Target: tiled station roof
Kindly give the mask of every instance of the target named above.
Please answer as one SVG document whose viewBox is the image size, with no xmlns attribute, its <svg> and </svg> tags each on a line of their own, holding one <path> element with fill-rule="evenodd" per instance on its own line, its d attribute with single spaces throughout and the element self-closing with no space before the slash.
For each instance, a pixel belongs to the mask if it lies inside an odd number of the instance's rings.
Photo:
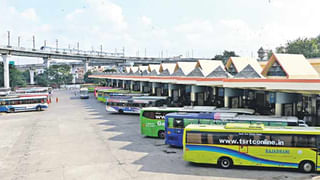
<svg viewBox="0 0 320 180">
<path fill-rule="evenodd" d="M 286 78 L 291 79 L 319 79 L 319 75 L 317 71 L 314 69 L 310 63 L 303 55 L 299 54 L 273 54 L 266 65 L 262 72 L 263 76 L 268 76 L 268 72 L 273 65 L 274 63 L 278 63 L 283 71 L 285 72 L 286 76 Z"/>
<path fill-rule="evenodd" d="M 143 71 L 143 75 L 140 73 L 136 74 L 138 67 L 130 67 L 130 73 L 116 74 L 104 74 L 90 75 L 90 77 L 95 78 L 142 81 L 146 81 L 162 83 L 168 83 L 185 84 L 203 86 L 209 86 L 235 88 L 250 89 L 258 89 L 274 91 L 303 93 L 308 94 L 320 94 L 320 79 L 316 70 L 311 66 L 310 62 L 301 55 L 274 54 L 265 65 L 265 66 L 261 74 L 258 68 L 253 66 L 252 63 L 257 65 L 261 68 L 258 62 L 254 63 L 248 62 L 253 60 L 248 60 L 244 63 L 238 63 L 239 58 L 233 59 L 232 57 L 232 61 L 236 62 L 234 66 L 241 70 L 236 75 L 232 76 L 221 66 L 220 62 L 212 61 L 214 65 L 209 65 L 210 61 L 205 62 L 183 63 L 163 63 L 159 65 L 159 73 L 156 72 L 156 69 L 149 71 Z M 280 65 L 276 68 L 280 67 L 287 73 L 285 77 L 277 78 L 266 76 L 275 61 Z M 209 74 L 209 66 L 213 68 Z M 243 64 L 247 65 L 243 67 Z M 150 65 L 148 69 L 150 70 Z"/>
<path fill-rule="evenodd" d="M 238 73 L 244 69 L 249 63 L 253 69 L 254 68 L 256 72 L 261 73 L 262 69 L 260 64 L 259 64 L 257 60 L 251 58 L 243 57 L 230 57 L 227 62 L 225 68 L 227 69 L 233 64 L 237 72 Z"/>
</svg>

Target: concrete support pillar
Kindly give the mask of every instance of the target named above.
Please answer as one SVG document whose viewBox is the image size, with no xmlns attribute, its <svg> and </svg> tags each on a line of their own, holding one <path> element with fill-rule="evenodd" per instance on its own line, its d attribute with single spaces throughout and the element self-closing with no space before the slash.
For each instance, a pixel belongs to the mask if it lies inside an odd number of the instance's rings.
<svg viewBox="0 0 320 180">
<path fill-rule="evenodd" d="M 278 103 L 276 103 L 275 106 L 275 115 L 280 116 L 282 116 L 282 104 Z"/>
<path fill-rule="evenodd" d="M 89 61 L 87 60 L 85 61 L 84 62 L 84 71 L 85 73 L 88 72 L 89 68 Z"/>
<path fill-rule="evenodd" d="M 160 87 L 161 86 L 160 83 L 158 83 L 152 82 L 152 94 L 156 94 L 156 88 Z"/>
<path fill-rule="evenodd" d="M 229 97 L 228 96 L 224 96 L 224 107 L 228 108 L 229 106 Z"/>
<path fill-rule="evenodd" d="M 118 89 L 119 85 L 119 81 L 120 80 L 116 79 L 116 86 Z"/>
<path fill-rule="evenodd" d="M 144 93 L 142 92 L 144 92 L 144 88 L 145 82 L 141 81 L 140 82 L 140 92 Z"/>
<path fill-rule="evenodd" d="M 171 97 L 172 97 L 172 90 L 177 89 L 177 85 L 175 84 L 168 84 L 168 96 Z"/>
<path fill-rule="evenodd" d="M 34 82 L 34 78 L 35 70 L 31 70 L 33 69 L 29 70 L 30 78 L 30 84 L 32 85 L 36 84 Z"/>
<path fill-rule="evenodd" d="M 114 87 L 114 81 L 115 80 L 111 79 L 111 87 Z"/>
<path fill-rule="evenodd" d="M 47 57 L 43 57 L 43 63 L 46 69 L 48 69 L 50 66 L 50 59 Z"/>
<path fill-rule="evenodd" d="M 313 95 L 311 101 L 311 113 L 312 115 L 316 115 L 317 111 L 316 113 L 317 110 L 316 107 L 317 96 Z"/>
<path fill-rule="evenodd" d="M 132 91 L 133 89 L 134 81 L 131 80 L 129 84 L 129 90 Z"/>
<path fill-rule="evenodd" d="M 204 92 L 204 87 L 198 86 L 193 86 L 195 85 L 191 86 L 191 90 L 190 94 L 191 92 L 190 99 L 191 97 L 191 102 L 195 102 L 196 100 L 196 93 L 203 92 Z"/>
<path fill-rule="evenodd" d="M 124 79 L 122 82 L 122 88 L 125 89 L 125 87 L 126 81 Z"/>
<path fill-rule="evenodd" d="M 76 82 L 76 74 L 72 74 L 72 83 L 75 84 Z"/>
<path fill-rule="evenodd" d="M 6 55 L 2 55 L 4 70 L 4 88 L 10 88 L 10 84 L 9 73 L 9 62 L 10 56 Z"/>
<path fill-rule="evenodd" d="M 76 82 L 76 75 L 77 77 L 76 70 L 76 66 L 74 65 L 72 65 L 71 68 L 72 79 L 72 83 L 75 84 Z"/>
</svg>

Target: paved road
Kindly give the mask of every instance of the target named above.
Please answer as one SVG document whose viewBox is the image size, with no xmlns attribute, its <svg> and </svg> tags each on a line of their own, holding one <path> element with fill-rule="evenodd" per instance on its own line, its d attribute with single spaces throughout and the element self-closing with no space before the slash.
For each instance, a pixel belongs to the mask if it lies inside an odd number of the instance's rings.
<svg viewBox="0 0 320 180">
<path fill-rule="evenodd" d="M 107 179 L 143 179 L 147 180 L 154 179 L 239 179 L 271 179 L 275 180 L 286 179 L 309 179 L 317 175 L 300 173 L 290 170 L 281 170 L 266 168 L 247 168 L 239 167 L 229 170 L 223 170 L 211 165 L 196 165 L 182 161 L 182 150 L 168 147 L 160 139 L 141 137 L 139 130 L 139 120 L 137 115 L 125 115 L 109 114 L 105 112 L 103 104 L 99 103 L 92 97 L 88 100 L 81 100 L 71 92 L 63 91 L 55 91 L 54 96 L 59 96 L 59 103 L 53 102 L 45 112 L 32 112 L 9 114 L 0 114 L 0 180 L 16 180 L 25 179 L 36 180 L 88 179 L 92 180 Z"/>
</svg>

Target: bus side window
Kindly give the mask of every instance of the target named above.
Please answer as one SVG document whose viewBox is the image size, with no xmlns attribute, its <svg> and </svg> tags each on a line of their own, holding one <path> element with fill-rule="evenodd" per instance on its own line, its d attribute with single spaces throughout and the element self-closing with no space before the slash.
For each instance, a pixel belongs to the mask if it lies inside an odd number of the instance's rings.
<svg viewBox="0 0 320 180">
<path fill-rule="evenodd" d="M 209 133 L 208 135 L 207 133 L 207 138 L 208 144 L 214 144 L 214 140 L 213 133 Z"/>
<path fill-rule="evenodd" d="M 317 139 L 316 143 L 317 141 L 317 148 L 320 148 L 320 136 L 316 136 L 316 141 Z"/>
<path fill-rule="evenodd" d="M 199 122 L 199 124 L 211 124 L 212 121 L 207 119 L 200 119 Z"/>
<path fill-rule="evenodd" d="M 202 133 L 201 136 L 201 144 L 208 144 L 208 134 L 206 133 Z"/>
<path fill-rule="evenodd" d="M 168 118 L 168 127 L 173 128 L 173 126 L 174 118 Z"/>
<path fill-rule="evenodd" d="M 143 114 L 144 117 L 152 119 L 155 119 L 155 112 L 151 111 L 144 111 Z"/>
<path fill-rule="evenodd" d="M 201 144 L 202 140 L 202 134 L 200 133 L 192 133 L 188 132 L 187 135 L 187 143 L 190 143 Z"/>
</svg>

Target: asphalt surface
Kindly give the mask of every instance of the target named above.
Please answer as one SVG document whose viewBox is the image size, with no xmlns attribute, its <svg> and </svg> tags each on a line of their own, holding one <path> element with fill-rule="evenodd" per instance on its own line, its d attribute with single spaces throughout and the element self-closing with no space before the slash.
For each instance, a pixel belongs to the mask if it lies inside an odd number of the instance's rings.
<svg viewBox="0 0 320 180">
<path fill-rule="evenodd" d="M 92 96 L 87 100 L 82 100 L 71 91 L 55 91 L 53 96 L 60 98 L 57 104 L 54 100 L 44 112 L 29 112 L 5 114 L 0 114 L 0 180 L 18 180 L 23 179 L 38 180 L 90 179 L 94 180 L 107 179 L 180 179 L 266 179 L 278 180 L 287 179 L 306 179 L 317 178 L 318 174 L 305 174 L 289 169 L 242 167 L 237 167 L 228 170 L 220 169 L 213 165 L 202 165 L 194 164 L 183 161 L 181 149 L 169 147 L 161 139 L 144 137 L 140 135 L 139 119 L 138 115 L 126 115 L 112 114 L 105 112 L 105 106 Z"/>
</svg>

